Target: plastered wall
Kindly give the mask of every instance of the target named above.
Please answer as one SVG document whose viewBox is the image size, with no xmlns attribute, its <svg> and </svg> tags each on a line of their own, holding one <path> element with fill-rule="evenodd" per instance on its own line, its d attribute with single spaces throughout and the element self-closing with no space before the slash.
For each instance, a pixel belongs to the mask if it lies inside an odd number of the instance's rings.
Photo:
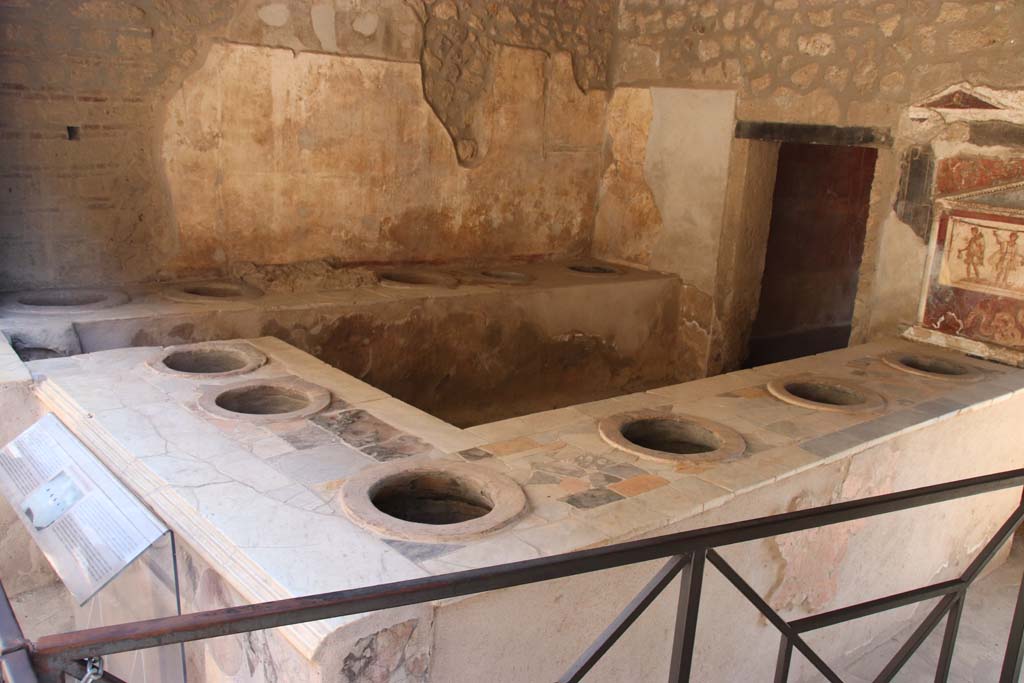
<svg viewBox="0 0 1024 683">
<path fill-rule="evenodd" d="M 124 282 L 228 270 L 239 262 L 277 263 L 329 258 L 339 261 L 421 260 L 578 252 L 585 250 L 592 226 L 603 133 L 603 92 L 582 89 L 606 86 L 615 10 L 610 2 L 508 2 L 499 8 L 473 0 L 316 0 L 183 2 L 165 3 L 122 0 L 6 1 L 0 4 L 0 103 L 5 127 L 0 142 L 0 185 L 5 201 L 0 213 L 0 289 Z"/>
<path fill-rule="evenodd" d="M 730 135 L 733 120 L 881 127 L 892 132 L 893 145 L 879 150 L 853 324 L 853 342 L 890 332 L 914 319 L 929 230 L 894 209 L 911 145 L 962 146 L 985 168 L 1011 168 L 1023 157 L 1018 129 L 990 130 L 976 137 L 954 126 L 909 127 L 906 110 L 956 82 L 1010 89 L 1022 86 L 1024 8 L 1006 0 L 977 1 L 681 0 L 228 0 L 161 3 L 121 0 L 6 0 L 0 4 L 0 103 L 5 127 L 0 142 L 0 289 L 123 282 L 232 271 L 250 262 L 435 260 L 585 252 L 676 273 L 683 283 L 680 355 L 691 377 L 737 366 L 757 298 L 735 288 L 756 286 L 761 264 L 756 252 L 735 259 L 735 246 L 763 233 L 764 180 L 773 172 L 771 153 L 748 155 Z"/>
<path fill-rule="evenodd" d="M 212 47 L 201 69 L 190 76 L 169 104 L 161 143 L 178 228 L 170 266 L 179 271 L 191 267 L 215 268 L 236 262 L 279 263 L 325 258 L 349 262 L 403 260 L 446 260 L 488 255 L 526 255 L 581 252 L 589 240 L 601 153 L 605 94 L 584 95 L 575 83 L 567 54 L 549 57 L 540 51 L 503 47 L 494 54 L 494 76 L 480 105 L 489 143 L 487 157 L 472 168 L 460 166 L 448 134 L 423 97 L 418 64 L 325 55 L 218 43 Z"/>
</svg>

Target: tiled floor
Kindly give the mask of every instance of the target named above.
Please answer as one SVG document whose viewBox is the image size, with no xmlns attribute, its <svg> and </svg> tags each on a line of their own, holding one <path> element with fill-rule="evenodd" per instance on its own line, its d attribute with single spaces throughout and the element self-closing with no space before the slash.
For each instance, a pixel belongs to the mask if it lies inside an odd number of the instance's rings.
<svg viewBox="0 0 1024 683">
<path fill-rule="evenodd" d="M 1024 539 L 1018 537 L 1009 561 L 978 582 L 969 592 L 961 622 L 949 682 L 954 683 L 985 683 L 998 681 L 1014 606 L 1024 567 Z M 846 666 L 838 668 L 845 682 L 860 683 L 872 680 L 885 666 L 916 626 L 916 621 L 898 636 L 879 645 Z M 939 625 L 921 648 L 894 679 L 898 683 L 933 682 L 945 623 Z"/>
</svg>

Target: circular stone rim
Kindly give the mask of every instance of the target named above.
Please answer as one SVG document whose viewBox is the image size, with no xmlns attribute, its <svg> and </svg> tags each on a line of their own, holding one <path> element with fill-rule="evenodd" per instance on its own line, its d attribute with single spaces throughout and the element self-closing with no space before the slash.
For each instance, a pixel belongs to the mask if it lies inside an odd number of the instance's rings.
<svg viewBox="0 0 1024 683">
<path fill-rule="evenodd" d="M 576 275 L 588 277 L 605 277 L 623 275 L 625 271 L 618 267 L 607 263 L 571 263 L 565 266 L 569 272 Z M 598 268 L 607 269 L 606 271 L 590 272 L 583 270 L 578 270 L 578 268 Z"/>
<path fill-rule="evenodd" d="M 330 392 L 323 387 L 293 376 L 246 380 L 213 386 L 206 389 L 198 400 L 198 407 L 215 418 L 237 421 L 259 423 L 280 422 L 301 419 L 320 412 L 330 404 L 332 397 Z M 228 410 L 217 404 L 217 398 L 230 391 L 259 386 L 271 386 L 304 394 L 309 402 L 302 408 L 284 413 L 268 414 L 256 414 L 240 413 Z"/>
<path fill-rule="evenodd" d="M 428 287 L 439 287 L 454 288 L 458 286 L 460 282 L 458 278 L 449 273 L 415 268 L 393 268 L 375 271 L 378 282 L 380 286 L 399 289 L 418 289 Z M 396 274 L 411 276 L 428 280 L 422 283 L 397 281 L 387 278 Z"/>
<path fill-rule="evenodd" d="M 115 288 L 48 288 L 35 290 L 25 290 L 11 293 L 4 296 L 2 306 L 3 310 L 13 313 L 26 313 L 36 315 L 59 315 L 100 310 L 116 307 L 129 302 L 131 298 L 126 292 Z M 45 294 L 46 293 L 64 293 L 97 294 L 103 296 L 101 300 L 85 304 L 64 305 L 43 305 L 22 303 L 19 298 L 29 295 Z"/>
<path fill-rule="evenodd" d="M 174 284 L 164 288 L 161 292 L 162 296 L 172 301 L 184 303 L 196 303 L 215 304 L 219 302 L 231 302 L 253 300 L 264 296 L 264 292 L 260 289 L 245 283 L 229 280 L 222 280 L 212 279 Z M 184 291 L 188 288 L 200 287 L 202 286 L 215 286 L 237 288 L 240 293 L 228 296 L 205 296 Z"/>
<path fill-rule="evenodd" d="M 477 539 L 506 527 L 526 510 L 527 500 L 522 488 L 508 476 L 479 465 L 435 460 L 411 463 L 406 460 L 369 467 L 348 478 L 342 486 L 338 498 L 341 507 L 349 518 L 361 527 L 388 538 L 426 543 L 442 543 L 452 541 Z M 406 521 L 386 514 L 374 505 L 372 498 L 379 488 L 392 479 L 418 474 L 433 474 L 469 480 L 481 490 L 492 503 L 491 511 L 472 520 L 442 525 Z"/>
<path fill-rule="evenodd" d="M 493 268 L 491 269 L 482 269 L 476 272 L 476 276 L 483 279 L 486 284 L 517 286 L 528 285 L 534 283 L 537 279 L 536 275 L 513 269 L 507 269 Z M 506 277 L 510 275 L 515 277 Z"/>
<path fill-rule="evenodd" d="M 197 343 L 164 347 L 162 355 L 149 361 L 147 365 L 156 372 L 183 378 L 200 380 L 236 376 L 250 373 L 266 364 L 268 360 L 266 355 L 248 343 L 236 342 L 199 342 Z M 231 370 L 219 372 L 191 373 L 173 369 L 165 364 L 165 360 L 170 356 L 176 353 L 202 351 L 224 351 L 242 356 L 245 362 L 242 367 Z"/>
<path fill-rule="evenodd" d="M 882 355 L 881 359 L 884 364 L 897 370 L 920 377 L 942 381 L 961 382 L 966 383 L 979 381 L 984 376 L 978 369 L 957 359 L 953 359 L 943 355 L 926 353 L 893 351 Z M 902 358 L 909 356 L 936 360 L 949 363 L 963 368 L 966 372 L 962 374 L 950 375 L 929 372 L 906 365 L 902 362 Z"/>
<path fill-rule="evenodd" d="M 649 460 L 676 464 L 686 462 L 722 462 L 739 458 L 746 453 L 747 443 L 740 433 L 727 425 L 690 414 L 650 411 L 631 411 L 608 416 L 598 421 L 598 430 L 600 435 L 607 443 L 620 450 Z M 630 441 L 623 435 L 622 430 L 628 423 L 645 420 L 666 420 L 693 424 L 712 433 L 722 443 L 719 448 L 705 452 L 690 454 L 681 454 L 647 448 Z"/>
<path fill-rule="evenodd" d="M 797 374 L 774 379 L 766 384 L 767 391 L 778 400 L 794 405 L 814 410 L 840 413 L 853 414 L 880 412 L 887 407 L 887 399 L 879 392 L 869 389 L 858 383 L 835 377 L 810 374 Z M 786 386 L 793 383 L 807 383 L 828 384 L 836 386 L 844 390 L 862 395 L 865 399 L 863 403 L 848 405 L 836 405 L 812 401 L 790 393 Z"/>
</svg>

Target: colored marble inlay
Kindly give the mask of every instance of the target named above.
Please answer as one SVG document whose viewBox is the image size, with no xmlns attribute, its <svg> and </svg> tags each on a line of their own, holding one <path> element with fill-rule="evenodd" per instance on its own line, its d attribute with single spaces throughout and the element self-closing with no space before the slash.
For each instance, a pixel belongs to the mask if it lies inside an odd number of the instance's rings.
<svg viewBox="0 0 1024 683">
<path fill-rule="evenodd" d="M 570 495 L 562 500 L 576 508 L 581 509 L 590 509 L 602 506 L 616 501 L 623 500 L 623 496 L 607 488 L 594 488 Z"/>
<path fill-rule="evenodd" d="M 668 484 L 667 480 L 661 477 L 654 475 L 643 475 L 627 479 L 622 481 L 608 486 L 608 488 L 624 496 L 629 497 L 641 494 L 655 489 Z"/>
</svg>

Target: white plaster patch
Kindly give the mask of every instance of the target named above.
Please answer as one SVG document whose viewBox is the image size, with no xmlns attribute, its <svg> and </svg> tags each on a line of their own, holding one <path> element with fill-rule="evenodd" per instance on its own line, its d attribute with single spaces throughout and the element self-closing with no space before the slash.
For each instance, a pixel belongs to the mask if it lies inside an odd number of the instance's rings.
<svg viewBox="0 0 1024 683">
<path fill-rule="evenodd" d="M 729 156 L 735 125 L 735 91 L 708 91 L 652 87 L 653 113 L 644 162 L 644 174 L 660 213 L 664 226 L 652 253 L 651 267 L 680 274 L 684 281 L 706 292 L 713 291 L 717 268 L 717 256 L 725 203 Z"/>
<path fill-rule="evenodd" d="M 288 21 L 290 17 L 290 12 L 287 6 L 283 3 L 273 3 L 264 6 L 259 9 L 257 14 L 261 21 L 270 26 L 275 27 L 280 27 L 285 25 Z"/>
<path fill-rule="evenodd" d="M 877 272 L 869 322 L 869 336 L 880 334 L 885 330 L 914 319 L 919 292 L 923 295 L 921 288 L 928 249 L 910 227 L 900 221 L 894 214 L 889 213 L 881 229 L 881 242 L 879 246 Z"/>
<path fill-rule="evenodd" d="M 310 9 L 311 21 L 314 33 L 319 41 L 323 50 L 337 53 L 338 48 L 335 24 L 335 8 L 333 2 L 314 4 Z"/>
<path fill-rule="evenodd" d="M 379 25 L 379 15 L 369 12 L 365 12 L 358 15 L 352 22 L 351 27 L 357 33 L 365 37 L 369 37 L 375 34 Z"/>
</svg>

